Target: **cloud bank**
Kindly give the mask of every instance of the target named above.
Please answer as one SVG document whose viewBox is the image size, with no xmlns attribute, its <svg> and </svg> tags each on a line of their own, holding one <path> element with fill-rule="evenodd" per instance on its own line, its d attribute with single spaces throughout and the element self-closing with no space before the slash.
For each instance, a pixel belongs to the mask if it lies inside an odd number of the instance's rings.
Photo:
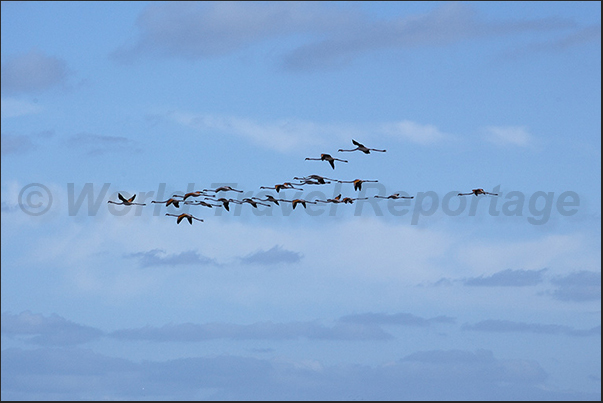
<svg viewBox="0 0 603 403">
<path fill-rule="evenodd" d="M 47 55 L 39 50 L 33 49 L 28 53 L 8 58 L 6 62 L 1 65 L 1 83 L 2 93 L 10 94 L 33 93 L 38 93 L 60 85 L 64 85 L 69 75 L 69 71 L 65 61 L 56 57 Z"/>
<path fill-rule="evenodd" d="M 539 386 L 549 376 L 538 363 L 530 360 L 497 358 L 490 350 L 433 350 L 419 351 L 382 365 L 370 366 L 344 364 L 327 366 L 317 361 L 310 362 L 264 359 L 234 355 L 205 356 L 136 362 L 107 356 L 84 349 L 60 349 L 42 348 L 31 350 L 12 348 L 2 351 L 2 400 L 34 399 L 39 400 L 94 400 L 107 399 L 130 400 L 148 399 L 155 400 L 356 400 L 468 400 L 597 400 L 600 395 L 548 390 Z M 36 376 L 31 377 L 34 367 Z"/>
<path fill-rule="evenodd" d="M 471 39 L 506 36 L 514 34 L 537 32 L 556 32 L 575 27 L 575 23 L 566 19 L 553 18 L 526 20 L 491 21 L 478 14 L 471 6 L 461 3 L 447 3 L 425 13 L 377 19 L 357 9 L 344 9 L 331 5 L 289 2 L 285 3 L 205 2 L 171 2 L 162 4 L 152 4 L 143 11 L 137 21 L 139 36 L 134 44 L 124 46 L 113 52 L 112 57 L 123 62 L 132 61 L 146 55 L 181 58 L 191 60 L 218 57 L 278 38 L 297 39 L 292 49 L 283 49 L 280 62 L 283 68 L 290 71 L 304 71 L 341 67 L 363 54 L 388 49 L 410 49 L 418 47 L 441 47 Z"/>
</svg>

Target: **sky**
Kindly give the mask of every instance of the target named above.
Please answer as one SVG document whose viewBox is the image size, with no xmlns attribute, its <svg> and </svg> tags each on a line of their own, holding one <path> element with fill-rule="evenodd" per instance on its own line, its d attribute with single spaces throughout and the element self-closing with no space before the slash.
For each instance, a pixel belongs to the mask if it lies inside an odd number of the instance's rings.
<svg viewBox="0 0 603 403">
<path fill-rule="evenodd" d="M 6 400 L 601 400 L 601 3 L 595 2 L 1 2 L 1 398 Z M 325 200 L 339 195 L 360 199 L 351 204 L 337 203 L 258 205 L 232 203 L 229 211 L 219 206 L 184 205 L 178 208 L 150 202 L 226 185 L 242 191 L 218 193 L 233 200 L 270 195 L 283 199 Z M 264 188 L 310 175 L 331 178 L 325 185 L 306 184 L 278 192 Z M 115 205 L 118 192 L 145 206 Z M 178 223 L 171 215 L 184 212 L 204 220 Z M 354 149 L 353 140 L 384 152 L 338 151 Z M 496 195 L 458 196 L 479 188 Z M 345 161 L 314 161 L 324 153 Z M 384 199 L 397 192 L 412 199 Z M 358 191 L 349 181 L 367 180 Z"/>
</svg>

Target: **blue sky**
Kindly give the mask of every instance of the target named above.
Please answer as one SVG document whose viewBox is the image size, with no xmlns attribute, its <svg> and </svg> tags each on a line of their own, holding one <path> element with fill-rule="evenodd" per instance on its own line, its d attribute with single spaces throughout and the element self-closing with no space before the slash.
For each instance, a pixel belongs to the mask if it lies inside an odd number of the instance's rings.
<svg viewBox="0 0 603 403">
<path fill-rule="evenodd" d="M 2 399 L 245 400 L 402 400 L 601 400 L 601 2 L 368 2 L 296 3 L 2 2 L 1 30 L 2 94 L 1 225 Z M 226 184 L 244 191 L 229 198 L 273 196 L 314 200 L 344 196 L 369 198 L 354 203 L 264 206 L 234 205 L 229 212 L 220 207 L 186 206 L 178 209 L 149 202 L 189 191 L 214 188 Z M 374 180 L 357 192 L 349 182 L 301 186 L 280 192 L 259 189 L 314 174 L 340 180 Z M 191 225 L 164 215 L 184 211 L 204 219 Z M 353 148 L 352 139 L 386 153 L 337 152 Z M 147 206 L 114 206 L 119 191 Z M 331 167 L 324 161 L 306 161 L 323 153 L 347 160 Z M 480 187 L 499 196 L 456 196 Z M 403 192 L 414 199 L 392 200 L 373 198 Z"/>
</svg>

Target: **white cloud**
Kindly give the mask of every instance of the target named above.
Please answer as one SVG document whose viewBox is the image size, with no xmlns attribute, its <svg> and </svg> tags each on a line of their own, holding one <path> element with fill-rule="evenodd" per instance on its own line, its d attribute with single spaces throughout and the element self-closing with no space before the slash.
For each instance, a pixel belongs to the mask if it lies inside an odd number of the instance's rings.
<svg viewBox="0 0 603 403">
<path fill-rule="evenodd" d="M 485 128 L 485 139 L 499 146 L 509 146 L 526 147 L 532 145 L 534 142 L 534 137 L 528 131 L 526 127 L 520 126 L 509 126 L 501 127 L 491 126 Z"/>
<path fill-rule="evenodd" d="M 35 103 L 30 102 L 8 97 L 1 97 L 1 119 L 5 119 L 39 113 L 44 109 L 42 107 Z"/>
<path fill-rule="evenodd" d="M 439 143 L 444 140 L 451 138 L 452 136 L 439 130 L 436 126 L 428 124 L 421 124 L 406 120 L 397 122 L 382 124 L 382 130 L 384 133 L 396 138 L 403 139 L 421 145 L 429 145 Z"/>
<path fill-rule="evenodd" d="M 295 119 L 283 119 L 267 122 L 260 122 L 252 119 L 233 116 L 225 116 L 179 112 L 170 113 L 169 118 L 182 125 L 196 129 L 204 133 L 220 133 L 239 136 L 266 148 L 281 152 L 288 152 L 298 149 L 304 149 L 317 146 L 321 146 L 326 143 L 325 138 L 334 138 L 347 137 L 358 131 L 344 125 L 330 124 L 325 124 Z"/>
<path fill-rule="evenodd" d="M 340 123 L 323 123 L 287 118 L 264 122 L 242 117 L 182 112 L 169 112 L 168 118 L 179 124 L 198 130 L 202 133 L 214 135 L 218 133 L 239 136 L 263 147 L 284 153 L 300 149 L 309 149 L 330 144 L 341 144 L 342 141 L 349 142 L 351 138 L 363 138 L 381 136 L 388 136 L 397 140 L 407 141 L 424 146 L 438 144 L 454 137 L 443 132 L 433 125 L 416 123 L 408 120 L 354 126 Z"/>
</svg>

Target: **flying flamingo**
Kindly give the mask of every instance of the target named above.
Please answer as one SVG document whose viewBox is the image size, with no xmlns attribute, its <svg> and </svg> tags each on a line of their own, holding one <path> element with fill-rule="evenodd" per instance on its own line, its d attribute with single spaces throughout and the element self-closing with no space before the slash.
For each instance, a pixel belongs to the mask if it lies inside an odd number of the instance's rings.
<svg viewBox="0 0 603 403">
<path fill-rule="evenodd" d="M 300 188 L 295 188 L 292 183 L 286 182 L 282 184 L 277 184 L 271 187 L 261 186 L 260 189 L 271 189 L 276 190 L 277 193 L 284 189 L 289 189 L 304 190 Z"/>
<path fill-rule="evenodd" d="M 398 199 L 402 198 L 407 199 L 412 199 L 415 197 L 413 196 L 402 196 L 398 193 L 394 193 L 394 194 L 387 196 L 383 196 L 377 195 L 373 196 L 376 198 L 391 199 Z"/>
<path fill-rule="evenodd" d="M 211 208 L 215 206 L 221 206 L 221 204 L 217 204 L 217 205 L 205 202 L 206 201 L 188 201 L 184 203 L 188 205 L 200 205 Z"/>
<path fill-rule="evenodd" d="M 338 161 L 348 163 L 348 161 L 332 157 L 330 154 L 326 154 L 324 153 L 322 154 L 321 154 L 320 158 L 312 158 L 308 157 L 304 159 L 307 160 L 327 161 L 328 161 L 332 167 L 335 170 L 335 166 L 334 161 Z"/>
<path fill-rule="evenodd" d="M 341 194 L 340 194 L 336 196 L 337 197 L 327 199 L 326 201 L 322 200 L 316 200 L 316 202 L 329 203 L 341 203 Z"/>
<path fill-rule="evenodd" d="M 340 201 L 346 204 L 354 204 L 352 203 L 356 200 L 364 200 L 368 199 L 368 197 L 362 198 L 355 198 L 345 197 Z"/>
<path fill-rule="evenodd" d="M 342 183 L 353 183 L 354 185 L 354 190 L 356 190 L 360 191 L 362 186 L 362 183 L 367 182 L 378 182 L 378 180 L 366 180 L 356 179 L 352 181 L 345 181 L 337 180 L 337 182 Z"/>
<path fill-rule="evenodd" d="M 221 191 L 232 191 L 242 193 L 244 191 L 235 189 L 229 186 L 222 186 L 215 189 L 216 190 L 208 189 L 203 189 L 203 192 L 209 191 L 212 192 L 217 193 Z"/>
<path fill-rule="evenodd" d="M 350 152 L 357 151 L 355 150 L 361 151 L 366 154 L 370 154 L 370 151 L 382 152 L 386 152 L 386 150 L 376 149 L 373 148 L 369 148 L 358 142 L 353 139 L 352 138 L 352 143 L 357 146 L 356 148 L 348 150 L 342 149 L 337 150 L 340 152 Z"/>
<path fill-rule="evenodd" d="M 250 198 L 245 198 L 241 201 L 241 205 L 243 203 L 247 203 L 251 205 L 255 208 L 257 208 L 259 204 L 260 205 L 269 206 L 271 205 L 259 202 L 258 202 Z"/>
<path fill-rule="evenodd" d="M 498 194 L 487 192 L 483 190 L 485 189 L 479 188 L 478 189 L 474 189 L 469 193 L 459 193 L 458 196 L 470 195 L 474 195 L 477 196 L 481 194 L 488 195 L 498 196 Z"/>
<path fill-rule="evenodd" d="M 265 195 L 266 200 L 261 199 L 256 197 L 252 197 L 253 199 L 265 202 L 271 202 L 277 205 L 279 205 L 279 201 L 283 199 L 277 199 L 275 198 L 271 195 Z"/>
<path fill-rule="evenodd" d="M 119 205 L 128 205 L 126 206 L 135 205 L 140 205 L 144 206 L 147 204 L 138 203 L 134 203 L 133 200 L 135 199 L 136 195 L 134 194 L 131 198 L 127 199 L 120 193 L 118 193 L 118 197 L 121 201 L 122 202 L 108 201 L 108 203 Z"/>
<path fill-rule="evenodd" d="M 184 200 L 173 199 L 175 198 L 171 198 L 165 201 L 151 201 L 151 203 L 161 203 L 161 204 L 165 203 L 166 205 L 166 207 L 170 205 L 171 204 L 175 206 L 177 208 L 179 208 L 179 204 Z"/>
<path fill-rule="evenodd" d="M 292 200 L 282 200 L 280 201 L 288 202 L 292 203 L 292 206 L 294 210 L 298 204 L 301 204 L 305 209 L 306 207 L 306 203 L 316 204 L 318 202 L 314 201 L 309 201 L 302 199 L 296 199 Z"/>
<path fill-rule="evenodd" d="M 230 202 L 239 203 L 241 203 L 233 199 L 220 198 L 216 199 L 205 197 L 206 200 L 211 200 L 220 202 L 224 208 L 228 211 L 229 211 L 229 204 Z"/>
<path fill-rule="evenodd" d="M 204 195 L 203 191 L 195 191 L 193 192 L 189 192 L 184 195 L 185 196 L 175 194 L 171 197 L 182 197 L 183 202 L 184 201 L 188 198 L 191 197 L 195 197 L 204 196 Z"/>
<path fill-rule="evenodd" d="M 317 175 L 309 175 L 311 176 L 303 177 L 294 177 L 294 179 L 301 181 L 300 185 L 307 184 L 327 184 L 331 182 L 329 181 L 337 181 L 337 180 L 324 177 Z"/>
<path fill-rule="evenodd" d="M 166 216 L 170 216 L 177 217 L 177 221 L 176 219 L 177 224 L 181 224 L 180 223 L 185 217 L 192 226 L 192 219 L 203 222 L 205 220 L 192 216 L 193 215 L 187 213 L 183 213 L 179 215 L 174 214 L 166 213 Z"/>
</svg>

